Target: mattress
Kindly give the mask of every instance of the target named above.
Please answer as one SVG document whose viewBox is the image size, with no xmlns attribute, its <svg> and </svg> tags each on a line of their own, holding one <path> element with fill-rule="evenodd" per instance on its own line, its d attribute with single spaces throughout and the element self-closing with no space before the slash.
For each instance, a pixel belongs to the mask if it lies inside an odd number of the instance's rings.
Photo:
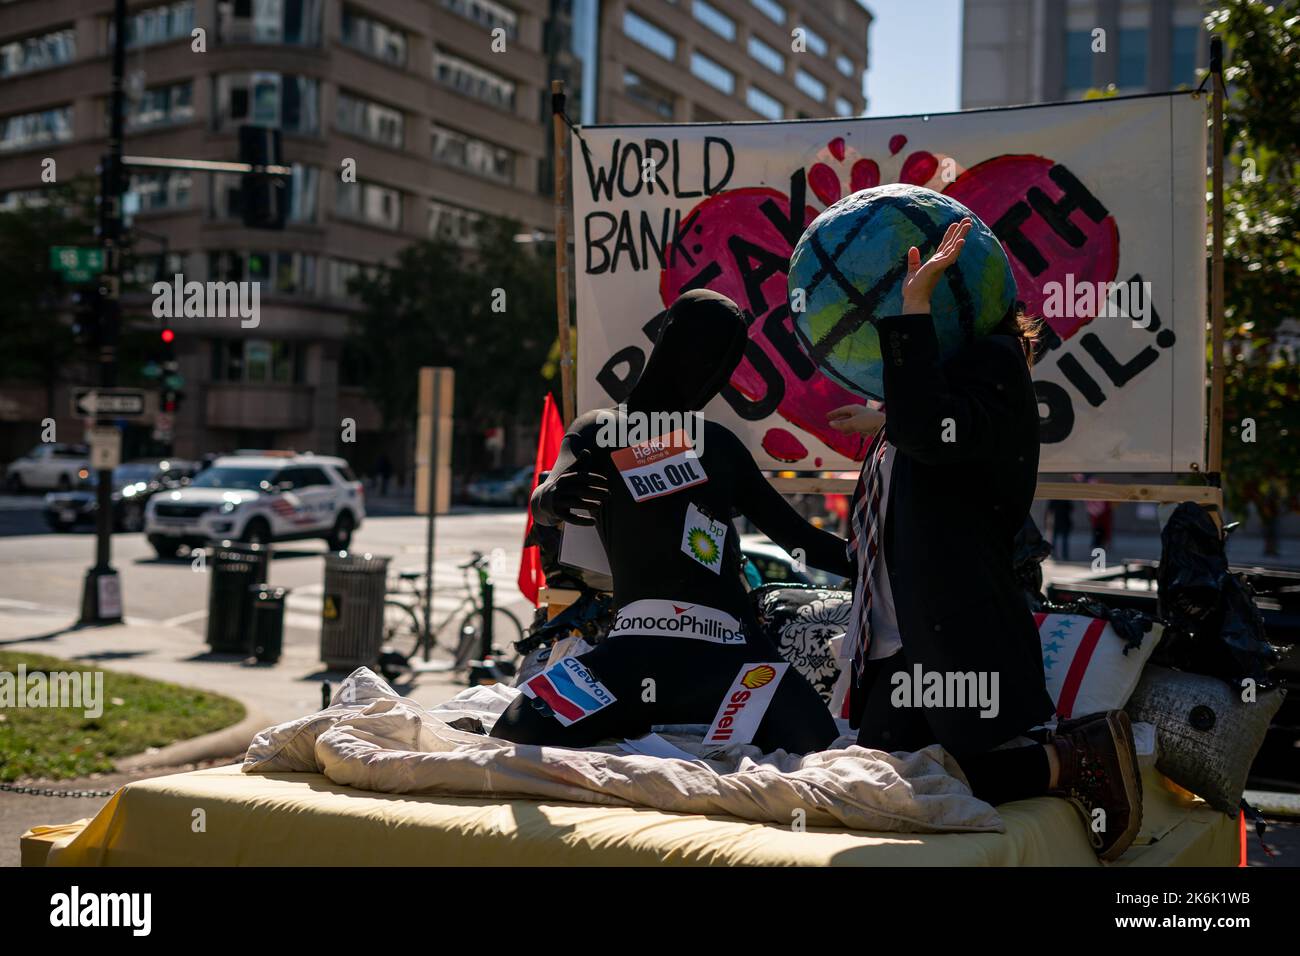
<svg viewBox="0 0 1300 956">
<path fill-rule="evenodd" d="M 1098 866 L 1077 811 L 1063 800 L 1043 797 L 1000 806 L 1007 833 L 891 834 L 753 823 L 733 818 L 677 814 L 642 808 L 596 806 L 525 799 L 495 799 L 379 794 L 337 785 L 314 773 L 246 774 L 233 765 L 138 781 L 122 787 L 92 819 L 31 830 L 23 836 L 22 864 L 58 866 L 382 866 L 415 865 L 472 866 L 638 865 L 791 866 Z M 1138 841 L 1115 866 L 1230 866 L 1238 863 L 1238 823 L 1174 787 L 1149 768 L 1144 775 L 1144 826 Z"/>
</svg>

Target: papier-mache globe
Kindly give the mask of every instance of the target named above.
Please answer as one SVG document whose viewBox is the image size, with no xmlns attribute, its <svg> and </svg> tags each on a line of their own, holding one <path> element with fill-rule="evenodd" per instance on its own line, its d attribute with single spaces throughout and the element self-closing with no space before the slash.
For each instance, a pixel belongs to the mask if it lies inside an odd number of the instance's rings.
<svg viewBox="0 0 1300 956">
<path fill-rule="evenodd" d="M 831 205 L 809 225 L 792 253 L 788 277 L 793 323 L 801 344 L 822 371 L 852 391 L 871 398 L 883 398 L 881 349 L 873 320 L 902 312 L 902 291 L 908 248 L 917 245 L 923 261 L 934 252 L 949 225 L 967 216 L 974 221 L 957 262 L 949 266 L 932 294 L 931 311 L 942 357 L 948 357 L 975 336 L 985 334 L 998 324 L 1015 301 L 1016 287 L 1007 256 L 994 233 L 966 206 L 934 190 L 906 184 L 889 184 L 857 192 Z"/>
</svg>

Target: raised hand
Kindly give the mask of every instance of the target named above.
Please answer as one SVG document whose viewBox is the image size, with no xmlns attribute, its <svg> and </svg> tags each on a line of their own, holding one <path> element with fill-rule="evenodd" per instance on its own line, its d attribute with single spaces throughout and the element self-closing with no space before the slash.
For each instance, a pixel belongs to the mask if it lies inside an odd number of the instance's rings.
<svg viewBox="0 0 1300 956">
<path fill-rule="evenodd" d="M 908 250 L 907 275 L 902 285 L 903 313 L 929 313 L 931 295 L 945 269 L 956 261 L 964 244 L 965 237 L 974 224 L 968 217 L 950 225 L 934 254 L 922 265 L 919 250 L 915 245 Z"/>
</svg>

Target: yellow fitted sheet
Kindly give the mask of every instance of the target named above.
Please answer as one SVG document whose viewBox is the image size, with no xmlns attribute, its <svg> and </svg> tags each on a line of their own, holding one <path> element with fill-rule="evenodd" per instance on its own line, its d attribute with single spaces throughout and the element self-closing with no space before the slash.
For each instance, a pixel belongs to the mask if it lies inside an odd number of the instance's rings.
<svg viewBox="0 0 1300 956">
<path fill-rule="evenodd" d="M 384 865 L 803 865 L 822 866 L 1097 865 L 1076 810 L 1061 799 L 1041 798 L 1002 805 L 1007 834 L 893 834 L 812 828 L 805 832 L 735 819 L 521 799 L 490 799 L 377 794 L 336 785 L 319 773 L 245 775 L 233 765 L 135 782 L 120 789 L 91 821 L 35 829 L 23 836 L 23 865 L 79 866 Z M 1120 862 L 1129 865 L 1235 865 L 1238 853 L 1237 824 L 1196 799 L 1173 793 L 1152 770 L 1147 774 L 1143 836 Z"/>
</svg>

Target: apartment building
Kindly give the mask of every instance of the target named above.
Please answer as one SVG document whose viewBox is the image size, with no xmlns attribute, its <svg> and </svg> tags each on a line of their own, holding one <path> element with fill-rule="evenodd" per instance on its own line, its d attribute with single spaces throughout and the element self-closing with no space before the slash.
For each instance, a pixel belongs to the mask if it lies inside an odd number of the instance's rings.
<svg viewBox="0 0 1300 956">
<path fill-rule="evenodd" d="M 856 0 L 165 0 L 130 1 L 127 31 L 128 155 L 235 160 L 241 124 L 280 128 L 286 162 L 294 166 L 287 227 L 283 231 L 249 230 L 242 225 L 238 176 L 187 172 L 132 174 L 126 207 L 136 231 L 140 281 L 181 273 L 187 280 L 257 280 L 261 290 L 261 324 L 253 331 L 224 318 L 185 318 L 172 323 L 186 398 L 175 416 L 173 448 L 178 457 L 252 446 L 336 451 L 343 419 L 356 421 L 359 442 L 347 450 L 365 464 L 384 425 L 350 373 L 344 340 L 357 304 L 346 295 L 349 278 L 428 234 L 467 240 L 474 217 L 487 213 L 513 216 L 528 231 L 552 231 L 549 81 L 563 77 L 571 90 L 571 115 L 579 122 L 673 122 L 796 118 L 861 114 L 870 12 Z M 113 0 L 0 0 L 0 209 L 40 199 L 42 160 L 54 158 L 61 180 L 92 171 L 106 147 Z M 56 389 L 53 405 L 43 385 L 0 381 L 0 457 L 10 457 L 36 440 L 42 418 L 54 413 L 64 438 L 77 439 L 82 422 L 68 419 L 70 380 Z M 148 300 L 137 295 L 132 313 L 148 317 Z M 344 182 L 340 171 L 354 162 L 357 182 Z M 148 421 L 127 440 L 147 438 Z"/>
<path fill-rule="evenodd" d="M 595 100 L 583 103 L 583 122 L 610 123 L 713 122 L 728 120 L 770 120 L 859 115 L 865 111 L 863 75 L 866 69 L 868 32 L 872 16 L 858 0 L 612 0 L 598 5 L 591 0 L 575 0 L 575 31 L 598 50 L 597 71 L 584 71 L 583 89 L 597 89 Z"/>
<path fill-rule="evenodd" d="M 184 456 L 245 446 L 335 450 L 343 418 L 353 418 L 364 436 L 381 428 L 374 409 L 350 379 L 343 345 L 352 308 L 345 289 L 350 275 L 433 233 L 464 238 L 476 214 L 512 215 L 530 230 L 550 225 L 553 213 L 536 188 L 547 137 L 537 113 L 547 73 L 542 47 L 545 0 L 541 0 L 316 0 L 173 0 L 130 5 L 127 30 L 128 154 L 235 160 L 241 123 L 281 128 L 285 160 L 294 166 L 288 224 L 283 231 L 248 230 L 240 222 L 238 176 L 179 172 L 133 174 L 127 202 L 143 251 L 167 243 L 162 275 L 183 274 L 187 280 L 258 280 L 261 290 L 261 325 L 249 331 L 227 318 L 187 318 L 173 323 L 186 396 L 175 423 L 174 453 Z M 42 159 L 55 158 L 60 179 L 93 170 L 106 144 L 112 0 L 16 0 L 0 5 L 0 204 L 10 206 L 39 196 Z M 0 416 L 30 441 L 47 408 L 44 390 L 9 384 L 0 388 Z M 344 182 L 340 173 L 346 161 L 355 163 L 355 182 Z M 53 410 L 62 426 L 68 403 L 60 395 Z M 144 258 L 141 278 L 153 279 L 157 265 Z M 505 52 L 493 52 L 494 29 L 504 41 Z"/>
<path fill-rule="evenodd" d="M 961 100 L 963 109 L 1079 99 L 1087 90 L 1114 87 L 1121 94 L 1163 91 L 1198 85 L 1197 69 L 1208 64 L 1208 36 L 1201 22 L 1210 5 L 1196 0 L 964 0 Z"/>
</svg>

